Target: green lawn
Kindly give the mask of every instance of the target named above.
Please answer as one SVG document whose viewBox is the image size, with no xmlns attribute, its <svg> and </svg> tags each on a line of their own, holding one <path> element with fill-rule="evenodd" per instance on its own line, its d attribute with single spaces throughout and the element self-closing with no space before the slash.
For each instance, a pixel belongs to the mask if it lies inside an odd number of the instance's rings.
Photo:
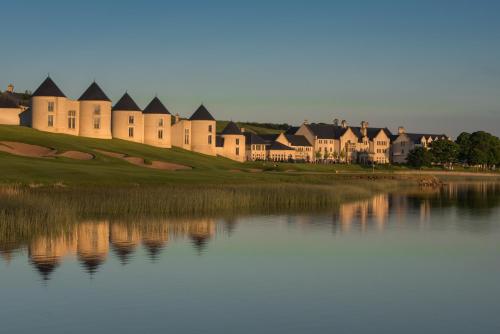
<svg viewBox="0 0 500 334">
<path fill-rule="evenodd" d="M 225 158 L 208 156 L 183 150 L 178 148 L 163 149 L 116 139 L 105 140 L 46 133 L 24 127 L 0 125 L 0 141 L 13 141 L 50 147 L 61 152 L 69 150 L 88 152 L 96 156 L 94 160 L 82 161 L 60 157 L 52 158 L 34 158 L 17 156 L 0 152 L 0 183 L 43 184 L 63 183 L 67 185 L 76 184 L 102 185 L 107 184 L 190 184 L 194 185 L 207 184 L 264 184 L 291 183 L 326 184 L 332 183 L 339 179 L 357 178 L 361 175 L 384 178 L 405 167 L 377 166 L 373 171 L 371 166 L 349 165 L 334 165 L 291 163 L 255 162 L 238 163 Z M 106 150 L 143 158 L 147 161 L 160 160 L 190 166 L 193 170 L 175 171 L 156 170 L 133 165 L 123 160 L 109 157 L 98 153 L 94 149 Z"/>
</svg>

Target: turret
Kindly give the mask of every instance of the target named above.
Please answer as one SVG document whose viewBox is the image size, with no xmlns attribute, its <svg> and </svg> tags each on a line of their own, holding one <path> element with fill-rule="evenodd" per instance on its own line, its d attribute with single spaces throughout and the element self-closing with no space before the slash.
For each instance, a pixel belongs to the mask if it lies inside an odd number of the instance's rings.
<svg viewBox="0 0 500 334">
<path fill-rule="evenodd" d="M 221 150 L 220 154 L 225 157 L 238 161 L 243 162 L 245 159 L 245 137 L 241 131 L 237 124 L 231 121 L 226 126 L 221 133 L 221 137 L 223 138 L 223 147 L 219 149 Z"/>
<path fill-rule="evenodd" d="M 59 132 L 76 134 L 77 124 L 76 125 L 77 113 L 77 106 L 74 106 L 71 110 L 67 110 L 67 99 L 65 95 L 50 77 L 47 77 L 32 95 L 32 127 L 38 130 L 50 132 Z M 70 121 L 70 117 L 76 121 Z"/>
<path fill-rule="evenodd" d="M 79 99 L 80 105 L 80 136 L 105 139 L 111 139 L 112 135 L 111 130 L 111 101 L 95 81 L 94 81 L 81 96 Z"/>
<path fill-rule="evenodd" d="M 166 148 L 171 148 L 171 115 L 167 108 L 163 104 L 158 97 L 154 97 L 143 112 L 144 120 L 144 143 L 149 145 Z"/>
<path fill-rule="evenodd" d="M 112 109 L 112 136 L 115 138 L 143 143 L 144 131 L 144 123 L 142 111 L 128 93 L 125 93 Z"/>
<path fill-rule="evenodd" d="M 210 113 L 203 104 L 192 114 L 190 118 L 191 124 L 191 147 L 192 151 L 210 155 L 216 155 L 216 121 Z"/>
</svg>

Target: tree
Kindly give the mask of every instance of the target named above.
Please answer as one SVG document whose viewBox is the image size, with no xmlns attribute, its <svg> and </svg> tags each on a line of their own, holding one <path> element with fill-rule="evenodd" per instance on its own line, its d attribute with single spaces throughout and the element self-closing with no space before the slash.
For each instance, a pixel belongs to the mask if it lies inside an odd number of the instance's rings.
<svg viewBox="0 0 500 334">
<path fill-rule="evenodd" d="M 339 154 L 339 158 L 341 162 L 344 162 L 346 155 L 345 150 L 341 150 Z"/>
<path fill-rule="evenodd" d="M 315 152 L 315 155 L 316 161 L 321 160 L 323 155 L 322 154 L 321 150 L 319 150 Z"/>
<path fill-rule="evenodd" d="M 407 159 L 407 163 L 412 166 L 415 167 L 419 168 L 425 166 L 430 166 L 432 162 L 433 158 L 432 154 L 430 151 L 423 147 L 416 147 L 415 149 L 411 150 L 408 154 Z"/>
<path fill-rule="evenodd" d="M 463 132 L 457 137 L 456 142 L 459 146 L 459 152 L 458 157 L 459 161 L 463 162 L 467 162 L 468 160 L 471 148 L 471 142 L 470 140 L 471 134 L 466 132 Z"/>
<path fill-rule="evenodd" d="M 483 131 L 478 131 L 471 134 L 465 133 L 460 134 L 456 141 L 459 146 L 459 160 L 472 165 L 495 166 L 500 164 L 500 139 L 497 137 Z"/>
<path fill-rule="evenodd" d="M 432 142 L 430 146 L 431 153 L 433 158 L 433 162 L 440 164 L 445 165 L 449 164 L 450 166 L 457 161 L 458 156 L 460 147 L 454 142 L 447 139 L 442 140 L 437 140 Z"/>
</svg>

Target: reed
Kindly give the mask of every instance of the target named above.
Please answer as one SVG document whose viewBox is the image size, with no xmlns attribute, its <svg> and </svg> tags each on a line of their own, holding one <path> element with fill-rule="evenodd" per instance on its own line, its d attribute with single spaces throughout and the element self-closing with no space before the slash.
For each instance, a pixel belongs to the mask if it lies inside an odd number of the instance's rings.
<svg viewBox="0 0 500 334">
<path fill-rule="evenodd" d="M 0 186 L 0 236 L 13 236 L 17 239 L 24 239 L 33 234 L 63 231 L 73 224 L 81 221 L 110 220 L 117 220 L 134 222 L 169 217 L 213 217 L 223 215 L 274 214 L 333 210 L 342 202 L 367 198 L 376 193 L 393 190 L 401 186 L 401 181 L 388 180 L 378 182 L 354 181 L 332 185 L 296 184 L 238 185 L 198 186 L 131 186 L 104 188 L 100 187 L 48 187 L 32 188 L 24 186 Z"/>
</svg>

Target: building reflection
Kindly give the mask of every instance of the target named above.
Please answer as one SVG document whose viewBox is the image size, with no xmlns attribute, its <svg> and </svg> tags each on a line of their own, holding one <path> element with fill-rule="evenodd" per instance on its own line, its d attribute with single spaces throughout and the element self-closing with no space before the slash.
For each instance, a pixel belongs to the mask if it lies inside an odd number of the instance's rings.
<svg viewBox="0 0 500 334">
<path fill-rule="evenodd" d="M 98 269 L 101 264 L 105 262 L 109 251 L 109 222 L 86 222 L 77 224 L 76 232 L 77 238 L 76 237 L 77 247 L 77 255 L 81 264 L 89 274 L 94 274 Z"/>
<path fill-rule="evenodd" d="M 334 215 L 333 218 L 333 226 L 343 232 L 349 232 L 354 228 L 365 231 L 372 225 L 378 229 L 383 230 L 389 214 L 389 194 L 381 194 L 375 196 L 368 200 L 365 200 L 342 204 Z"/>
<path fill-rule="evenodd" d="M 122 265 L 126 265 L 137 248 L 142 245 L 152 261 L 157 260 L 161 252 L 166 246 L 170 238 L 184 238 L 190 240 L 197 253 L 201 255 L 216 232 L 216 222 L 212 219 L 187 219 L 185 220 L 174 220 L 152 221 L 134 223 L 124 222 L 93 221 L 77 223 L 71 231 L 58 236 L 50 235 L 39 237 L 28 245 L 28 255 L 30 262 L 44 280 L 49 280 L 53 271 L 63 262 L 63 257 L 75 255 L 84 270 L 92 275 L 98 271 L 100 266 L 106 261 L 111 250 Z M 11 249 L 5 246 L 1 254 L 5 259 L 10 261 L 11 255 L 15 248 Z"/>
<path fill-rule="evenodd" d="M 50 278 L 50 274 L 60 265 L 63 257 L 69 254 L 74 254 L 76 250 L 75 240 L 73 235 L 63 235 L 56 237 L 42 237 L 38 238 L 29 245 L 28 250 L 28 254 L 30 261 L 40 274 L 43 280 L 47 280 Z"/>
<path fill-rule="evenodd" d="M 206 252 L 211 241 L 218 235 L 232 236 L 239 221 L 235 216 L 216 221 L 212 219 L 159 219 L 131 221 L 119 220 L 108 220 L 86 221 L 65 225 L 66 230 L 42 235 L 26 236 L 19 232 L 17 240 L 12 234 L 0 235 L 0 256 L 8 264 L 20 250 L 26 250 L 30 263 L 43 280 L 49 280 L 67 256 L 75 258 L 83 269 L 92 276 L 111 258 L 118 259 L 122 265 L 129 264 L 138 250 L 143 250 L 151 261 L 157 261 L 170 243 L 178 239 L 183 240 L 191 244 L 195 253 L 200 255 Z M 275 219 L 275 223 L 302 229 L 306 232 L 313 228 L 321 232 L 326 230 L 338 233 L 384 231 L 391 225 L 411 224 L 417 227 L 427 226 L 431 221 L 431 214 L 435 208 L 450 208 L 459 214 L 463 214 L 484 215 L 494 211 L 500 201 L 499 186 L 492 187 L 489 183 L 478 183 L 465 186 L 450 184 L 444 187 L 377 195 L 369 199 L 342 204 L 332 215 L 319 213 L 315 214 L 293 215 L 280 216 Z M 474 231 L 493 227 L 486 224 L 469 228 Z"/>
</svg>

